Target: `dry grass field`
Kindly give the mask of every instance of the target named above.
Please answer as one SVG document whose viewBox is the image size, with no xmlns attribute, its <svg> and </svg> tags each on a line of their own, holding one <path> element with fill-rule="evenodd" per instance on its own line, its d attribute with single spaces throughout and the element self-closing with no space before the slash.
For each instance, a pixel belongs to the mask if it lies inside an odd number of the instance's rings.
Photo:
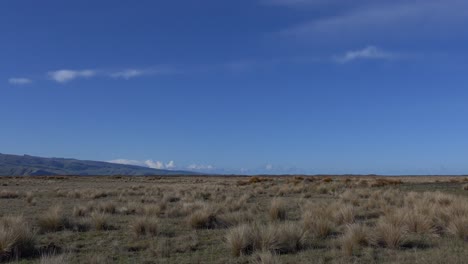
<svg viewBox="0 0 468 264">
<path fill-rule="evenodd" d="M 378 177 L 374 176 L 300 177 L 123 177 L 0 177 L 0 261 L 16 263 L 260 263 L 266 264 L 281 263 L 441 263 L 447 264 L 468 263 L 468 177 Z"/>
</svg>

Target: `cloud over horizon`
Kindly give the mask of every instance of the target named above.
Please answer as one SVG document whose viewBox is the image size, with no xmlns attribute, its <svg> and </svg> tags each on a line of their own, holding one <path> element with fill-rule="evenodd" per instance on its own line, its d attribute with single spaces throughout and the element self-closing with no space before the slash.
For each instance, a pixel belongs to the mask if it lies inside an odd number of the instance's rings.
<svg viewBox="0 0 468 264">
<path fill-rule="evenodd" d="M 172 160 L 167 163 L 165 163 L 161 161 L 147 160 L 143 161 L 124 159 L 117 159 L 108 161 L 110 163 L 120 164 L 127 165 L 132 165 L 146 167 L 156 169 L 161 169 L 172 170 L 177 168 L 174 161 L 172 161 Z"/>
</svg>

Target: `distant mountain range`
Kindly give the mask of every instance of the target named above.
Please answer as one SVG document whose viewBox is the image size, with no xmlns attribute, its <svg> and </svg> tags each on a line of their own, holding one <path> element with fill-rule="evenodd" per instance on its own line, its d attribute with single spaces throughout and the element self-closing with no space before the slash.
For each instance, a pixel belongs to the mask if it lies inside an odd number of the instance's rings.
<svg viewBox="0 0 468 264">
<path fill-rule="evenodd" d="M 131 165 L 115 164 L 106 162 L 81 160 L 60 158 L 47 158 L 24 155 L 22 156 L 18 155 L 0 154 L 0 176 L 36 176 L 59 175 L 99 176 L 102 175 L 128 175 L 132 176 L 153 175 L 193 175 L 198 173 L 187 171 L 180 171 L 156 169 Z"/>
</svg>

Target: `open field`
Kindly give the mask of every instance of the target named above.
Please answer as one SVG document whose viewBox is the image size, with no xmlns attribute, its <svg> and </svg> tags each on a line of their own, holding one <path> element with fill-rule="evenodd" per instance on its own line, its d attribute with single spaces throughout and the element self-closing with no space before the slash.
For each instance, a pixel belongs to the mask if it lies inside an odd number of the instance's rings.
<svg viewBox="0 0 468 264">
<path fill-rule="evenodd" d="M 281 263 L 468 263 L 468 177 L 379 177 L 373 176 L 299 177 L 175 177 L 4 177 L 0 178 L 0 261 L 22 263 Z"/>
</svg>

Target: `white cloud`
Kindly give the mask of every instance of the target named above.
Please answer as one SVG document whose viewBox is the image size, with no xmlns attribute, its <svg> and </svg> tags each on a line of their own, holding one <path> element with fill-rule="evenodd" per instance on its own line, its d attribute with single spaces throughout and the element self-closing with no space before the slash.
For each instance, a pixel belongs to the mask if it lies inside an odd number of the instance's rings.
<svg viewBox="0 0 468 264">
<path fill-rule="evenodd" d="M 168 169 L 174 169 L 176 167 L 174 161 L 170 160 L 172 161 L 169 161 L 166 165 L 165 163 L 165 168 Z"/>
<path fill-rule="evenodd" d="M 11 78 L 7 81 L 11 84 L 18 85 L 24 85 L 32 83 L 32 80 L 31 80 L 27 78 L 21 77 L 17 77 L 19 78 Z"/>
<path fill-rule="evenodd" d="M 126 70 L 115 72 L 110 74 L 111 77 L 114 78 L 119 78 L 128 79 L 136 77 L 138 77 L 145 74 L 145 72 L 144 70 L 132 69 L 126 69 Z"/>
<path fill-rule="evenodd" d="M 389 39 L 393 41 L 397 39 L 404 41 L 416 38 L 440 38 L 447 35 L 456 36 L 464 32 L 464 27 L 468 13 L 468 2 L 464 0 L 448 0 L 444 1 L 434 0 L 420 0 L 404 1 L 400 0 L 390 1 L 364 1 L 330 1 L 339 7 L 327 11 L 323 16 L 311 16 L 310 19 L 281 31 L 281 35 L 288 37 L 304 37 L 317 42 L 321 41 L 327 43 L 332 42 L 369 41 L 376 38 L 384 40 Z M 279 1 L 292 3 L 300 1 Z M 306 1 L 316 3 L 321 1 Z"/>
<path fill-rule="evenodd" d="M 213 170 L 214 168 L 214 166 L 210 165 L 196 164 L 192 164 L 188 166 L 187 169 L 192 170 Z"/>
<path fill-rule="evenodd" d="M 335 56 L 334 58 L 337 62 L 341 63 L 345 63 L 361 59 L 391 59 L 396 58 L 396 55 L 379 49 L 373 46 L 369 46 L 365 48 L 360 50 L 350 51 L 346 52 L 344 55 L 340 56 Z"/>
<path fill-rule="evenodd" d="M 163 163 L 164 162 L 158 161 L 146 160 L 144 163 L 147 167 L 157 169 L 164 169 L 165 167 Z"/>
<path fill-rule="evenodd" d="M 273 169 L 273 165 L 272 164 L 268 164 L 265 166 L 265 170 L 270 171 Z"/>
<path fill-rule="evenodd" d="M 117 159 L 115 160 L 111 160 L 107 162 L 111 163 L 127 165 L 144 166 L 145 164 L 143 162 L 135 160 L 121 159 Z"/>
<path fill-rule="evenodd" d="M 114 159 L 116 160 L 111 160 L 107 162 L 118 164 L 131 165 L 146 167 L 156 169 L 164 169 L 171 170 L 176 168 L 175 162 L 173 161 L 172 160 L 165 164 L 164 162 L 160 161 L 147 160 L 143 161 L 124 159 Z"/>
<path fill-rule="evenodd" d="M 97 73 L 96 71 L 92 70 L 73 70 L 64 69 L 55 71 L 48 72 L 48 74 L 49 78 L 57 82 L 61 83 L 65 83 L 73 80 L 79 78 L 90 78 L 96 75 Z"/>
<path fill-rule="evenodd" d="M 134 69 L 128 69 L 112 72 L 107 75 L 111 77 L 118 79 L 126 79 L 126 80 L 137 77 L 155 75 L 161 75 L 174 74 L 180 72 L 166 66 L 159 66 L 154 68 Z"/>
<path fill-rule="evenodd" d="M 260 0 L 260 2 L 269 5 L 288 6 L 288 7 L 305 6 L 309 5 L 312 6 L 322 5 L 332 3 L 338 1 L 328 0 Z"/>
</svg>

